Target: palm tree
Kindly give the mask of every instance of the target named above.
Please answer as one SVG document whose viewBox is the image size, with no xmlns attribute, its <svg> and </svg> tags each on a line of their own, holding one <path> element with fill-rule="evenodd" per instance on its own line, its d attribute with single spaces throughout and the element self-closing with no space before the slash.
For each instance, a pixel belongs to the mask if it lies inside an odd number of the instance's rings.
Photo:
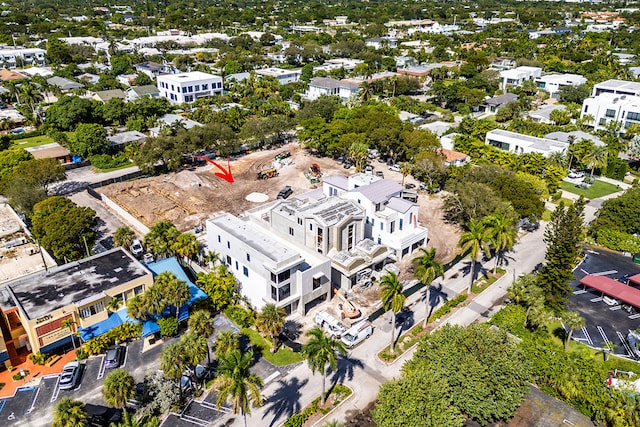
<svg viewBox="0 0 640 427">
<path fill-rule="evenodd" d="M 576 137 L 574 135 L 570 135 L 567 141 L 569 145 L 567 151 L 570 155 L 568 165 L 568 169 L 571 170 L 571 168 L 573 160 L 573 145 L 575 142 Z"/>
<path fill-rule="evenodd" d="M 525 317 L 523 327 L 527 328 L 529 321 L 529 317 L 532 311 L 535 311 L 544 306 L 544 292 L 537 283 L 537 277 L 532 274 L 526 274 L 518 279 L 507 291 L 507 296 L 516 303 L 526 308 Z"/>
<path fill-rule="evenodd" d="M 272 341 L 272 347 L 271 352 L 275 352 L 277 345 L 277 336 L 281 333 L 285 323 L 286 315 L 284 308 L 278 307 L 274 303 L 269 303 L 264 306 L 258 314 L 256 318 L 256 328 L 262 333 L 269 336 Z"/>
<path fill-rule="evenodd" d="M 245 426 L 246 427 L 246 415 L 250 413 L 250 402 L 255 406 L 260 406 L 262 403 L 262 397 L 260 391 L 263 385 L 262 379 L 249 371 L 253 358 L 253 351 L 249 351 L 243 355 L 238 349 L 225 354 L 219 361 L 218 372 L 218 377 L 214 380 L 213 385 L 214 389 L 218 391 L 217 402 L 217 407 L 220 408 L 227 400 L 231 400 L 233 408 L 234 414 L 242 414 Z"/>
<path fill-rule="evenodd" d="M 568 311 L 562 316 L 562 320 L 568 329 L 568 332 L 565 344 L 565 351 L 568 351 L 572 335 L 574 330 L 583 328 L 586 323 L 584 318 L 577 312 L 572 311 Z"/>
<path fill-rule="evenodd" d="M 160 298 L 167 304 L 174 306 L 176 310 L 176 319 L 179 319 L 179 308 L 188 302 L 191 296 L 191 293 L 189 287 L 186 282 L 179 279 L 171 272 L 166 271 L 161 273 L 155 278 L 154 285 L 147 292 L 152 289 L 156 290 L 161 294 Z"/>
<path fill-rule="evenodd" d="M 174 342 L 163 348 L 161 355 L 161 369 L 167 377 L 177 380 L 180 394 L 180 400 L 182 400 L 182 389 L 181 378 L 187 366 L 185 360 L 185 356 L 180 342 Z"/>
<path fill-rule="evenodd" d="M 484 223 L 482 221 L 470 220 L 466 225 L 467 231 L 463 233 L 459 240 L 458 245 L 465 256 L 469 255 L 471 259 L 471 281 L 468 289 L 468 293 L 471 293 L 472 287 L 474 282 L 475 276 L 476 263 L 481 251 L 488 255 L 489 251 L 489 244 L 490 238 Z"/>
<path fill-rule="evenodd" d="M 239 339 L 237 334 L 230 330 L 226 330 L 219 333 L 217 337 L 215 342 L 216 350 L 216 358 L 219 360 L 227 353 L 237 350 L 239 350 Z"/>
<path fill-rule="evenodd" d="M 122 301 L 115 297 L 112 297 L 107 305 L 107 309 L 113 312 L 115 312 L 119 310 L 121 303 L 122 305 Z"/>
<path fill-rule="evenodd" d="M 189 262 L 194 257 L 198 254 L 201 244 L 196 239 L 195 235 L 191 233 L 183 233 L 177 236 L 177 237 L 171 245 L 171 248 L 175 254 L 179 256 L 179 260 L 184 261 L 185 259 Z"/>
<path fill-rule="evenodd" d="M 323 330 L 318 327 L 314 327 L 305 334 L 309 339 L 302 349 L 312 373 L 318 372 L 323 376 L 321 402 L 321 405 L 324 405 L 326 396 L 326 372 L 327 364 L 334 371 L 337 366 L 337 354 L 345 355 L 347 352 L 344 343 L 326 335 Z"/>
<path fill-rule="evenodd" d="M 436 249 L 434 248 L 428 250 L 422 247 L 418 249 L 422 255 L 416 257 L 412 260 L 412 264 L 415 266 L 414 275 L 420 282 L 426 285 L 427 289 L 427 299 L 426 297 L 427 311 L 422 328 L 426 328 L 430 314 L 429 309 L 430 302 L 429 293 L 432 283 L 436 277 L 440 277 L 444 278 L 444 268 L 442 264 L 436 260 Z"/>
<path fill-rule="evenodd" d="M 391 341 L 390 347 L 392 355 L 395 351 L 395 340 L 394 336 L 396 327 L 396 313 L 400 312 L 404 307 L 406 301 L 406 297 L 403 293 L 403 284 L 399 281 L 396 273 L 390 271 L 380 278 L 380 288 L 379 295 L 381 299 L 384 310 L 392 312 L 392 318 Z"/>
<path fill-rule="evenodd" d="M 209 250 L 205 255 L 204 254 L 203 260 L 211 269 L 219 259 L 219 255 L 217 252 Z"/>
<path fill-rule="evenodd" d="M 181 337 L 179 342 L 183 356 L 184 363 L 190 368 L 192 373 L 195 374 L 196 365 L 200 364 L 207 356 L 210 365 L 210 358 L 208 342 L 206 336 L 199 335 L 195 332 L 191 331 Z M 197 378 L 193 377 L 194 381 L 197 385 Z"/>
<path fill-rule="evenodd" d="M 59 400 L 54 409 L 53 414 L 54 420 L 51 427 L 85 427 L 88 417 L 84 402 L 67 397 L 64 397 Z"/>
<path fill-rule="evenodd" d="M 117 229 L 114 234 L 113 239 L 116 245 L 121 246 L 125 248 L 129 248 L 132 244 L 136 236 L 134 232 L 130 228 L 126 226 L 122 226 Z"/>
<path fill-rule="evenodd" d="M 42 97 L 41 91 L 36 85 L 30 82 L 25 82 L 20 87 L 20 95 L 22 99 L 22 103 L 26 105 L 29 109 L 32 115 L 33 124 L 38 126 L 39 120 L 39 116 L 36 110 L 36 107 L 39 102 L 43 100 L 43 95 Z"/>
<path fill-rule="evenodd" d="M 593 177 L 594 171 L 597 168 L 602 168 L 606 167 L 607 163 L 608 154 L 608 150 L 606 146 L 598 146 L 594 144 L 589 151 L 585 155 L 582 161 L 586 164 L 591 168 L 591 172 L 590 176 Z"/>
<path fill-rule="evenodd" d="M 162 256 L 166 256 L 172 254 L 172 242 L 177 238 L 180 233 L 174 225 L 169 221 L 162 221 L 156 223 L 150 227 L 149 231 L 144 238 L 144 244 L 146 248 L 150 250 L 155 254 Z"/>
<path fill-rule="evenodd" d="M 496 262 L 494 268 L 494 274 L 496 273 L 498 265 L 505 252 L 511 250 L 513 247 L 517 238 L 517 228 L 515 223 L 512 218 L 506 216 L 501 211 L 497 211 L 492 215 L 488 216 L 485 221 L 486 221 L 487 229 L 493 246 L 496 251 Z"/>
<path fill-rule="evenodd" d="M 193 331 L 202 336 L 209 337 L 213 334 L 214 331 L 213 320 L 209 311 L 205 310 L 199 310 L 192 312 L 188 321 L 188 328 Z"/>
<path fill-rule="evenodd" d="M 123 414 L 122 420 L 117 424 L 111 423 L 109 427 L 157 427 L 159 423 L 158 419 L 153 416 L 144 416 L 138 420 L 134 412 L 130 412 L 125 410 Z"/>
<path fill-rule="evenodd" d="M 370 100 L 373 96 L 373 90 L 371 86 L 368 82 L 363 82 L 360 87 L 359 100 L 363 102 L 366 102 Z"/>
<path fill-rule="evenodd" d="M 404 186 L 404 183 L 406 176 L 410 174 L 412 170 L 412 165 L 408 162 L 402 162 L 400 165 L 400 171 L 402 174 L 402 186 Z"/>
<path fill-rule="evenodd" d="M 68 328 L 71 333 L 71 340 L 73 345 L 74 351 L 75 353 L 76 349 L 75 336 L 76 332 L 75 327 L 75 322 L 71 319 L 66 319 L 61 322 L 61 327 L 64 328 Z"/>
<path fill-rule="evenodd" d="M 108 405 L 121 409 L 125 407 L 127 402 L 135 396 L 135 389 L 136 383 L 132 376 L 125 370 L 120 368 L 109 373 L 105 378 L 102 390 L 103 398 Z"/>
</svg>

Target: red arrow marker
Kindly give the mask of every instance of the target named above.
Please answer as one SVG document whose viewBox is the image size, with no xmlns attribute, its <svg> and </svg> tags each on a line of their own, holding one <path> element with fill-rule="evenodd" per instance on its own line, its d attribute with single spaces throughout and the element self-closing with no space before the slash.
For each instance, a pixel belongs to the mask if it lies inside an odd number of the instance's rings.
<svg viewBox="0 0 640 427">
<path fill-rule="evenodd" d="M 203 156 L 194 156 L 194 158 L 198 158 L 206 161 L 212 164 L 221 170 L 221 172 L 215 172 L 215 175 L 221 178 L 230 183 L 233 183 L 234 181 L 230 167 L 229 158 L 228 159 L 227 169 L 224 168 L 208 158 Z"/>
</svg>

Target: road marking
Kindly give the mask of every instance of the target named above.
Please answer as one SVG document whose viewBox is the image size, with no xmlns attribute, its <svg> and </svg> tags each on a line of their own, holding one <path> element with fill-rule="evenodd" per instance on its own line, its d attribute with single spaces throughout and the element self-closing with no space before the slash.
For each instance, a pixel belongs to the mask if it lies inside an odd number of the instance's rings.
<svg viewBox="0 0 640 427">
<path fill-rule="evenodd" d="M 601 302 L 603 299 L 603 297 L 595 297 L 597 298 L 593 298 L 590 300 L 592 303 Z"/>
<path fill-rule="evenodd" d="M 577 290 L 572 293 L 575 295 L 580 295 L 586 293 L 587 293 L 587 291 L 583 289 L 581 290 Z"/>
<path fill-rule="evenodd" d="M 582 330 L 583 334 L 584 334 L 587 341 L 590 345 L 593 345 L 593 342 L 590 336 L 590 335 L 587 330 L 586 327 L 583 327 Z"/>
<path fill-rule="evenodd" d="M 31 413 L 35 406 L 36 401 L 40 391 L 40 387 L 39 386 L 36 390 L 35 396 L 34 396 L 31 407 L 26 411 L 25 415 L 27 415 L 30 413 Z"/>
<path fill-rule="evenodd" d="M 587 275 L 589 275 L 589 273 L 585 270 L 581 268 L 580 270 Z"/>
<path fill-rule="evenodd" d="M 603 276 L 610 275 L 618 273 L 618 271 L 616 270 L 611 270 L 602 272 L 595 273 L 591 273 L 592 276 Z"/>
<path fill-rule="evenodd" d="M 611 307 L 610 306 L 609 310 L 614 311 L 620 310 L 622 307 L 619 305 Z"/>
<path fill-rule="evenodd" d="M 105 368 L 104 361 L 105 355 L 103 355 L 100 360 L 100 366 L 97 378 L 98 381 L 104 377 L 106 366 Z"/>
<path fill-rule="evenodd" d="M 629 316 L 628 317 L 628 318 L 634 320 L 638 318 L 640 318 L 640 313 L 635 313 L 637 314 L 633 314 Z"/>
<path fill-rule="evenodd" d="M 627 341 L 621 332 L 617 331 L 616 332 L 616 333 L 623 346 L 624 347 L 626 352 L 633 358 L 635 358 L 635 357 Z"/>
<path fill-rule="evenodd" d="M 610 347 L 609 346 L 609 340 L 605 332 L 602 327 L 598 325 L 597 328 L 603 340 L 603 346 L 605 346 L 609 348 L 610 350 L 614 350 Z"/>
<path fill-rule="evenodd" d="M 57 400 L 59 393 L 59 382 L 60 378 L 59 375 L 55 385 L 54 392 L 50 400 L 50 402 L 54 402 Z"/>
<path fill-rule="evenodd" d="M 263 385 L 265 385 L 272 381 L 280 375 L 280 371 L 276 371 L 263 380 Z"/>
<path fill-rule="evenodd" d="M 128 349 L 125 345 L 124 347 L 125 351 L 124 349 L 125 354 L 124 356 L 124 360 L 121 366 L 119 367 L 124 368 L 125 366 L 127 361 L 128 353 Z"/>
</svg>

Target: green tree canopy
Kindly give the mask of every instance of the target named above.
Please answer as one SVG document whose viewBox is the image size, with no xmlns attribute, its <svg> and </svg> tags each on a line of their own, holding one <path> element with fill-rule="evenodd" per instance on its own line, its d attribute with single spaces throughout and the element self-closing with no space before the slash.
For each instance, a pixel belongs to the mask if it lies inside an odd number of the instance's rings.
<svg viewBox="0 0 640 427">
<path fill-rule="evenodd" d="M 107 135 L 103 126 L 95 123 L 81 123 L 77 125 L 75 133 L 69 141 L 69 147 L 71 152 L 86 158 L 93 155 L 106 153 L 110 146 L 108 140 L 106 139 Z"/>
<path fill-rule="evenodd" d="M 108 405 L 120 408 L 124 408 L 127 402 L 135 396 L 135 381 L 131 375 L 125 370 L 120 368 L 108 373 L 105 378 L 102 389 L 102 394 L 105 401 Z"/>
<path fill-rule="evenodd" d="M 54 408 L 53 415 L 54 420 L 51 427 L 85 427 L 88 417 L 88 415 L 83 402 L 67 397 L 62 397 L 57 403 Z"/>
</svg>

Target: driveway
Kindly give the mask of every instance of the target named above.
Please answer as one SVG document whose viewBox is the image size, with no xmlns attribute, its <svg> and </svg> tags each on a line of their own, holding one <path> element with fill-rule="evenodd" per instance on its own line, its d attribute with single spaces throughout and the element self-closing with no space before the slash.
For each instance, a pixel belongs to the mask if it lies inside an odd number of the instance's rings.
<svg viewBox="0 0 640 427">
<path fill-rule="evenodd" d="M 127 225 L 106 208 L 103 202 L 93 197 L 85 190 L 76 193 L 69 197 L 70 199 L 79 206 L 88 207 L 94 210 L 98 219 L 97 236 L 97 243 L 108 250 L 114 247 L 113 236 L 115 232 L 118 228 Z"/>
</svg>

